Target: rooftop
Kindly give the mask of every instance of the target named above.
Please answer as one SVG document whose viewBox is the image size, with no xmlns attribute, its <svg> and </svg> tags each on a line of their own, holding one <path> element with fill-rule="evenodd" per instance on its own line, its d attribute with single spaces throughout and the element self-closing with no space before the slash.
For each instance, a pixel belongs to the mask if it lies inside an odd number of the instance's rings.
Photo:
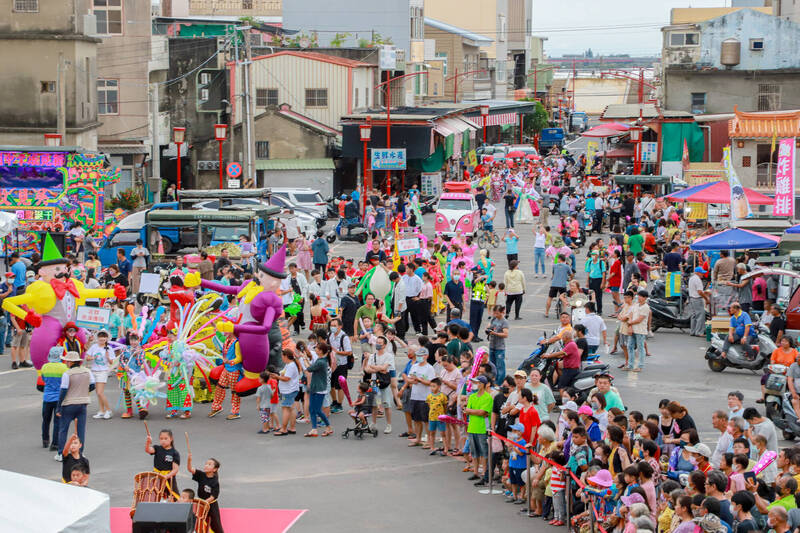
<svg viewBox="0 0 800 533">
<path fill-rule="evenodd" d="M 674 25 L 679 24 L 690 24 L 702 22 L 726 15 L 742 9 L 752 9 L 761 12 L 765 14 L 772 15 L 772 7 L 721 7 L 715 8 L 672 8 L 670 16 L 670 24 Z"/>
<path fill-rule="evenodd" d="M 426 17 L 425 18 L 425 24 L 440 30 L 450 33 L 459 35 L 463 38 L 471 41 L 477 46 L 488 45 L 494 42 L 494 39 L 472 32 L 468 30 L 451 25 L 447 23 Z"/>
<path fill-rule="evenodd" d="M 734 111 L 735 116 L 729 123 L 728 131 L 731 138 L 770 138 L 774 136 L 781 137 L 800 137 L 800 110 L 793 110 L 769 112 L 740 112 L 735 106 Z"/>
<path fill-rule="evenodd" d="M 354 68 L 361 67 L 374 67 L 374 65 L 360 61 L 350 59 L 337 56 L 329 55 L 318 52 L 311 52 L 288 50 L 284 50 L 275 53 L 254 57 L 253 60 L 259 60 L 270 59 L 281 56 L 291 56 L 311 60 L 329 63 L 345 67 L 350 67 Z"/>
<path fill-rule="evenodd" d="M 651 119 L 660 117 L 669 118 L 691 118 L 693 114 L 683 111 L 661 110 L 654 104 L 636 104 L 612 104 L 608 105 L 600 116 L 600 120 L 608 120 L 612 121 L 629 119 L 630 120 L 635 120 L 639 118 L 641 108 L 641 117 L 644 119 Z"/>
<path fill-rule="evenodd" d="M 391 120 L 432 120 L 449 115 L 462 113 L 473 110 L 478 108 L 480 104 L 464 103 L 433 103 L 428 105 L 411 107 L 403 106 L 391 109 Z M 386 111 L 383 109 L 371 109 L 361 113 L 343 116 L 342 120 L 363 120 L 369 117 L 371 119 L 382 120 L 386 118 Z"/>
</svg>

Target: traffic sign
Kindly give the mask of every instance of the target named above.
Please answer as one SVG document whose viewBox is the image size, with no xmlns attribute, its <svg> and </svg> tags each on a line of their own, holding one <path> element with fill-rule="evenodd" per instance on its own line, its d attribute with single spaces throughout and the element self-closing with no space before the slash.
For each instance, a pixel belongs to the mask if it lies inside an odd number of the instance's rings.
<svg viewBox="0 0 800 533">
<path fill-rule="evenodd" d="M 242 167 L 240 163 L 236 162 L 232 162 L 227 165 L 226 169 L 226 173 L 229 178 L 238 178 L 242 173 Z"/>
<path fill-rule="evenodd" d="M 239 179 L 229 179 L 227 180 L 228 184 L 228 188 L 231 189 L 237 189 L 241 188 L 241 180 Z"/>
</svg>

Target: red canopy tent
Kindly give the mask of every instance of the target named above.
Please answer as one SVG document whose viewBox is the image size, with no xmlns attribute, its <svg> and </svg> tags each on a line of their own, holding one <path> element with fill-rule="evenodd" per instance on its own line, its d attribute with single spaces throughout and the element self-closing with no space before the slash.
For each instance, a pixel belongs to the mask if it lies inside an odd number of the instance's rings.
<svg viewBox="0 0 800 533">
<path fill-rule="evenodd" d="M 517 150 L 513 150 L 515 151 L 511 151 L 505 156 L 508 158 L 512 158 L 510 159 L 517 158 L 521 158 L 525 157 L 525 153 L 524 152 Z"/>
<path fill-rule="evenodd" d="M 666 196 L 667 199 L 678 202 L 691 202 L 712 204 L 729 204 L 731 195 L 728 181 L 716 181 L 691 187 Z M 748 188 L 743 188 L 745 194 L 750 204 L 759 205 L 773 205 L 774 199 Z"/>
<path fill-rule="evenodd" d="M 598 125 L 582 133 L 581 136 L 588 137 L 603 138 L 619 136 L 626 134 L 627 131 L 622 131 L 617 128 L 607 125 Z"/>
</svg>

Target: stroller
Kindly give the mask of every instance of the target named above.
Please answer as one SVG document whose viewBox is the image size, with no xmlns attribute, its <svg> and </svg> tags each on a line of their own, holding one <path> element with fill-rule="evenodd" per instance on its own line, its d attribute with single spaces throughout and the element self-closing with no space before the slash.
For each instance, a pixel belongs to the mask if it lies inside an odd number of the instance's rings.
<svg viewBox="0 0 800 533">
<path fill-rule="evenodd" d="M 364 404 L 356 405 L 354 412 L 349 413 L 355 423 L 355 427 L 347 428 L 342 434 L 342 439 L 348 439 L 351 432 L 355 435 L 357 439 L 362 439 L 365 434 L 372 434 L 373 438 L 377 438 L 378 434 L 377 428 L 371 427 L 368 420 L 372 413 L 374 406 L 377 387 L 374 379 L 368 391 L 364 394 L 365 398 Z M 364 419 L 362 420 L 359 415 L 364 414 Z"/>
</svg>

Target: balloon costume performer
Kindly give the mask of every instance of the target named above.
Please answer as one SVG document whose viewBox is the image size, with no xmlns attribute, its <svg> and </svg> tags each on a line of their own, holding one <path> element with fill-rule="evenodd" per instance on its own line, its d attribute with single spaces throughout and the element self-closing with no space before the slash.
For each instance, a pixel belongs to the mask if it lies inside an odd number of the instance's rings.
<svg viewBox="0 0 800 533">
<path fill-rule="evenodd" d="M 234 387 L 234 392 L 240 396 L 252 395 L 260 384 L 258 379 L 260 372 L 264 371 L 269 363 L 282 366 L 280 359 L 282 336 L 278 321 L 283 311 L 281 298 L 275 293 L 281 282 L 288 274 L 284 271 L 286 254 L 285 244 L 265 263 L 258 265 L 257 277 L 259 285 L 251 281 L 238 287 L 226 286 L 216 282 L 201 279 L 198 272 L 187 274 L 183 284 L 187 287 L 198 286 L 225 294 L 237 296 L 240 315 L 238 323 L 227 321 L 217 322 L 217 330 L 224 332 L 233 332 L 237 339 L 236 347 L 241 357 L 243 376 Z M 212 370 L 210 377 L 217 382 L 224 369 L 224 364 Z"/>
<path fill-rule="evenodd" d="M 34 327 L 30 344 L 31 359 L 36 369 L 40 369 L 47 361 L 47 355 L 50 348 L 56 345 L 66 324 L 74 320 L 78 303 L 88 298 L 113 298 L 124 299 L 126 295 L 126 288 L 118 284 L 114 289 L 88 289 L 69 278 L 68 260 L 63 258 L 50 235 L 46 233 L 39 271 L 40 278 L 29 285 L 23 294 L 6 298 L 2 304 L 2 309 Z M 85 330 L 79 329 L 77 336 L 82 345 L 86 344 Z"/>
<path fill-rule="evenodd" d="M 180 309 L 189 306 L 194 303 L 195 299 L 194 291 L 184 286 L 184 279 L 185 275 L 183 271 L 179 269 L 175 269 L 170 274 L 170 281 L 171 285 L 168 291 L 167 295 L 170 302 L 170 319 L 166 326 L 168 331 L 177 326 L 180 320 Z"/>
</svg>

